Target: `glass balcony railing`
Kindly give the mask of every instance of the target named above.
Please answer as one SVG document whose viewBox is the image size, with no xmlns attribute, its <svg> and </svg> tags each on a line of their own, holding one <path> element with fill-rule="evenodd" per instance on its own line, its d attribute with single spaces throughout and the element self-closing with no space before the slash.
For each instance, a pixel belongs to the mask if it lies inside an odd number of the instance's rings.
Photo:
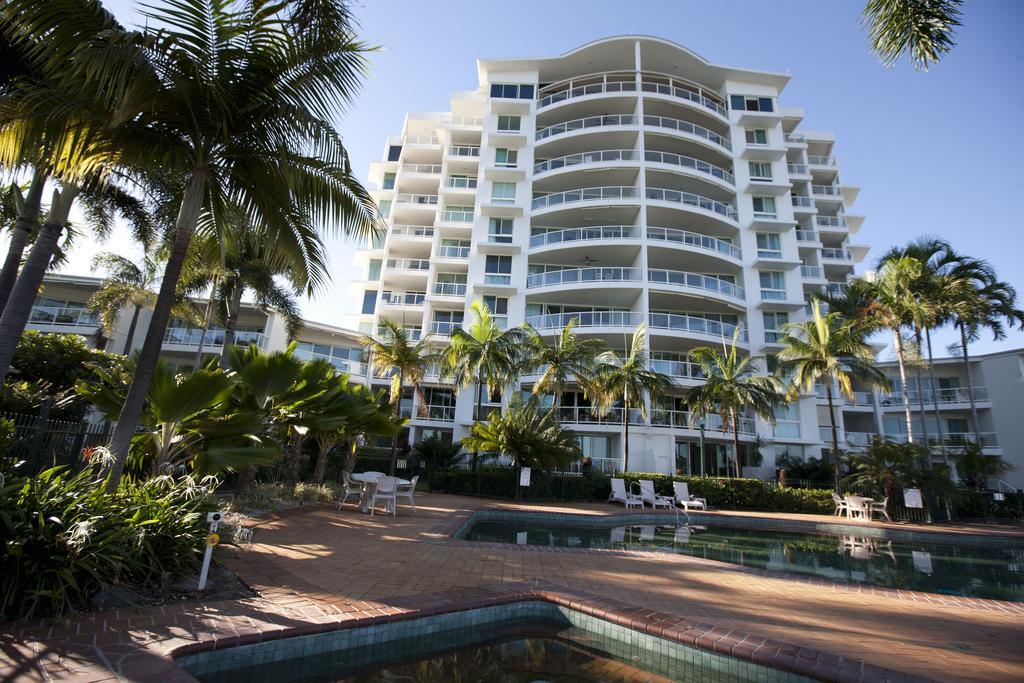
<svg viewBox="0 0 1024 683">
<path fill-rule="evenodd" d="M 792 205 L 796 207 L 814 208 L 814 203 L 812 198 L 807 196 L 797 195 L 792 195 L 791 197 Z"/>
<path fill-rule="evenodd" d="M 324 354 L 319 354 L 306 349 L 296 349 L 292 354 L 297 358 L 304 361 L 319 360 L 325 360 L 331 363 L 338 370 L 352 375 L 363 376 L 367 375 L 368 367 L 367 363 L 354 360 L 347 358 L 335 357 Z"/>
<path fill-rule="evenodd" d="M 596 151 L 573 154 L 541 161 L 534 165 L 534 173 L 539 174 L 550 171 L 577 165 L 616 161 L 637 161 L 638 153 L 634 150 L 624 150 L 608 150 Z"/>
<path fill-rule="evenodd" d="M 697 103 L 723 117 L 727 116 L 726 110 L 723 104 L 704 96 L 699 92 L 670 79 L 668 83 L 647 79 L 643 79 L 641 85 L 641 89 L 646 92 L 668 95 Z"/>
<path fill-rule="evenodd" d="M 395 200 L 398 203 L 422 205 L 436 205 L 438 202 L 438 195 L 416 194 L 403 193 L 396 195 Z"/>
<path fill-rule="evenodd" d="M 527 288 L 531 288 L 593 282 L 624 282 L 641 281 L 643 272 L 639 268 L 605 267 L 585 267 L 583 268 L 569 268 L 530 274 L 527 279 Z"/>
<path fill-rule="evenodd" d="M 558 409 L 558 420 L 564 424 L 600 424 L 623 425 L 623 411 L 622 407 L 612 408 L 606 412 L 595 412 L 593 408 L 586 406 L 563 406 Z M 640 425 L 645 424 L 639 410 L 631 409 L 629 417 L 630 424 Z"/>
<path fill-rule="evenodd" d="M 787 298 L 786 290 L 782 289 L 770 289 L 762 288 L 760 291 L 761 299 L 765 301 L 785 301 Z"/>
<path fill-rule="evenodd" d="M 29 324 L 38 325 L 44 325 L 78 327 L 95 327 L 99 325 L 99 320 L 97 316 L 84 308 L 78 307 L 59 307 L 33 306 L 30 313 Z"/>
<path fill-rule="evenodd" d="M 701 234 L 675 228 L 653 227 L 647 227 L 647 239 L 679 244 L 721 254 L 737 259 L 742 258 L 740 249 L 728 241 Z"/>
<path fill-rule="evenodd" d="M 803 278 L 824 279 L 825 275 L 822 267 L 814 265 L 801 265 L 800 270 L 801 275 Z"/>
<path fill-rule="evenodd" d="M 715 320 L 687 314 L 665 313 L 656 313 L 649 313 L 649 327 L 653 329 L 671 330 L 701 334 L 730 339 L 735 335 L 738 326 Z M 740 332 L 739 339 L 744 342 L 748 339 L 746 331 L 743 327 L 739 326 Z"/>
<path fill-rule="evenodd" d="M 637 239 L 639 238 L 639 228 L 632 226 L 610 225 L 608 226 L 597 226 L 548 230 L 530 237 L 530 247 L 537 247 L 555 244 L 561 244 L 579 241 Z"/>
<path fill-rule="evenodd" d="M 163 343 L 167 345 L 198 347 L 202 336 L 204 348 L 213 347 L 223 347 L 225 333 L 223 329 L 213 329 L 207 330 L 204 337 L 202 329 L 195 328 L 169 327 L 165 332 Z M 234 346 L 248 346 L 255 343 L 259 348 L 266 348 L 266 337 L 261 333 L 244 330 L 238 330 L 235 335 Z"/>
<path fill-rule="evenodd" d="M 596 327 L 620 327 L 635 328 L 642 320 L 642 314 L 625 311 L 598 311 L 577 312 L 532 316 L 527 318 L 526 322 L 536 329 L 541 330 L 562 329 L 571 321 L 575 321 L 575 326 L 579 328 Z"/>
<path fill-rule="evenodd" d="M 807 175 L 809 172 L 808 166 L 804 164 L 787 163 L 787 170 L 790 175 Z"/>
<path fill-rule="evenodd" d="M 413 270 L 420 271 L 428 271 L 430 266 L 430 261 L 426 259 L 415 259 L 403 258 L 401 259 L 387 259 L 386 266 L 389 269 Z"/>
<path fill-rule="evenodd" d="M 939 388 L 935 389 L 934 401 L 940 404 L 946 404 L 969 403 L 971 395 L 967 387 L 955 387 L 953 388 Z M 895 405 L 902 406 L 903 402 L 902 392 L 897 391 L 884 395 L 880 399 L 882 406 Z M 973 393 L 974 401 L 989 401 L 989 394 L 986 386 L 975 386 Z M 911 407 L 915 407 L 921 403 L 917 389 L 910 389 L 909 394 Z M 920 397 L 927 406 L 933 404 L 933 396 L 931 390 L 926 388 Z"/>
<path fill-rule="evenodd" d="M 448 156 L 463 157 L 480 157 L 480 147 L 477 145 L 451 145 L 446 148 L 445 153 Z"/>
<path fill-rule="evenodd" d="M 744 288 L 728 280 L 714 276 L 690 272 L 660 269 L 648 269 L 648 281 L 652 283 L 665 284 L 678 287 L 719 293 L 729 297 L 743 300 L 745 295 Z"/>
<path fill-rule="evenodd" d="M 633 115 L 603 115 L 576 119 L 556 124 L 537 130 L 535 137 L 537 141 L 574 131 L 611 126 L 631 126 L 637 124 L 637 117 Z"/>
<path fill-rule="evenodd" d="M 432 293 L 437 296 L 462 297 L 466 296 L 467 287 L 466 283 L 439 282 L 433 284 Z"/>
<path fill-rule="evenodd" d="M 441 173 L 442 169 L 441 165 L 427 164 L 402 164 L 400 167 L 400 171 L 404 174 L 418 174 L 437 175 Z"/>
<path fill-rule="evenodd" d="M 394 225 L 391 230 L 391 236 L 394 238 L 423 238 L 428 239 L 433 237 L 434 233 L 434 226 Z"/>
<path fill-rule="evenodd" d="M 422 337 L 422 330 L 418 327 L 404 327 L 403 329 L 407 338 L 412 341 L 419 341 Z M 381 326 L 377 328 L 377 335 L 382 338 L 391 338 L 392 334 L 389 328 Z"/>
<path fill-rule="evenodd" d="M 463 321 L 439 321 L 435 320 L 430 322 L 429 331 L 432 334 L 440 336 L 450 336 L 455 329 L 460 329 Z"/>
<path fill-rule="evenodd" d="M 852 260 L 852 256 L 850 252 L 844 248 L 821 248 L 821 258 L 829 260 L 839 260 L 848 261 Z"/>
<path fill-rule="evenodd" d="M 806 142 L 806 136 L 800 133 L 786 133 L 785 136 L 785 141 L 795 143 L 802 143 Z"/>
<path fill-rule="evenodd" d="M 841 190 L 838 186 L 830 185 L 811 185 L 812 195 L 820 196 L 841 197 Z"/>
<path fill-rule="evenodd" d="M 462 260 L 468 259 L 470 254 L 470 246 L 461 246 L 443 245 L 438 248 L 437 256 L 440 258 Z"/>
<path fill-rule="evenodd" d="M 622 199 L 637 198 L 638 194 L 637 189 L 631 186 L 609 186 L 605 187 L 596 187 L 553 193 L 536 197 L 532 201 L 532 208 L 536 209 L 584 201 L 611 199 Z"/>
<path fill-rule="evenodd" d="M 383 291 L 380 296 L 380 300 L 382 304 L 394 306 L 402 306 L 417 307 L 422 305 L 425 300 L 425 292 L 403 292 Z"/>
<path fill-rule="evenodd" d="M 687 361 L 656 359 L 649 360 L 649 368 L 654 371 L 659 372 L 673 378 L 692 379 L 703 380 L 705 376 L 701 367 L 699 364 Z"/>
<path fill-rule="evenodd" d="M 584 84 L 574 87 L 571 82 L 566 84 L 560 89 L 544 92 L 538 101 L 537 108 L 541 109 L 556 103 L 583 96 L 605 93 L 636 92 L 636 84 L 634 80 L 614 81 Z"/>
<path fill-rule="evenodd" d="M 472 223 L 474 219 L 474 213 L 472 208 L 461 208 L 446 208 L 442 213 L 441 217 L 443 222 L 452 223 Z"/>
<path fill-rule="evenodd" d="M 706 431 L 726 433 L 732 433 L 732 422 L 723 419 L 721 415 L 715 414 L 710 414 L 703 416 L 699 416 L 687 411 L 658 409 L 658 408 L 651 409 L 651 425 L 655 427 L 669 427 L 692 430 L 699 430 L 702 423 Z M 738 430 L 741 435 L 752 435 L 756 433 L 754 420 L 747 418 L 739 418 L 738 423 Z"/>
<path fill-rule="evenodd" d="M 696 137 L 705 139 L 727 150 L 732 151 L 731 143 L 728 139 L 708 129 L 686 121 L 667 117 L 655 116 L 643 116 L 643 126 L 663 128 L 675 130 L 692 135 Z"/>
<path fill-rule="evenodd" d="M 646 193 L 647 199 L 681 204 L 698 208 L 721 215 L 732 221 L 736 220 L 737 212 L 732 206 L 692 193 L 660 188 L 647 188 Z"/>
<path fill-rule="evenodd" d="M 420 145 L 439 145 L 439 139 L 435 136 L 407 136 L 403 139 L 405 144 Z"/>
<path fill-rule="evenodd" d="M 483 117 L 455 116 L 449 113 L 445 113 L 438 117 L 438 122 L 442 124 L 475 127 L 479 127 L 483 125 Z"/>
<path fill-rule="evenodd" d="M 720 167 L 695 158 L 672 153 L 656 151 L 645 151 L 645 160 L 649 162 L 660 163 L 692 169 L 696 171 L 722 180 L 730 184 L 736 184 L 732 173 Z"/>
<path fill-rule="evenodd" d="M 817 233 L 812 230 L 798 230 L 795 231 L 796 238 L 798 242 L 818 242 L 819 240 Z"/>
<path fill-rule="evenodd" d="M 450 177 L 445 179 L 445 187 L 455 189 L 475 189 L 478 185 L 478 177 Z"/>
<path fill-rule="evenodd" d="M 814 217 L 815 225 L 819 227 L 830 228 L 845 228 L 847 227 L 845 219 L 839 216 L 827 216 L 817 215 Z"/>
<path fill-rule="evenodd" d="M 837 165 L 835 158 L 831 156 L 812 155 L 808 155 L 808 163 L 811 165 L 833 167 Z"/>
</svg>

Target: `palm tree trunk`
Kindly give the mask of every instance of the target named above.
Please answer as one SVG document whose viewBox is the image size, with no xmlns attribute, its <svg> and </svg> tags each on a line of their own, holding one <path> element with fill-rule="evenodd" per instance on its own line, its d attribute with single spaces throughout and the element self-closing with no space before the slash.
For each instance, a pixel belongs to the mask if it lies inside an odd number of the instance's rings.
<svg viewBox="0 0 1024 683">
<path fill-rule="evenodd" d="M 901 336 L 898 328 L 894 328 L 894 344 L 897 355 L 899 371 L 900 371 L 902 396 L 909 443 L 914 443 L 913 428 L 905 363 L 904 351 Z"/>
<path fill-rule="evenodd" d="M 923 384 L 923 375 L 920 363 L 921 333 L 920 327 L 915 325 L 915 338 L 918 349 L 918 362 L 915 370 L 918 400 L 918 405 L 920 412 L 920 421 L 922 429 L 922 438 L 924 446 L 929 452 L 929 468 L 930 466 L 930 444 L 926 420 L 927 418 L 925 411 Z"/>
<path fill-rule="evenodd" d="M 396 433 L 393 437 L 390 456 L 389 469 L 389 476 L 394 476 L 396 467 L 397 455 L 397 446 L 400 431 Z M 399 391 L 396 403 L 396 418 L 401 419 L 401 408 L 402 390 L 404 383 L 404 369 L 399 372 Z"/>
<path fill-rule="evenodd" d="M 313 474 L 313 482 L 318 485 L 322 485 L 324 481 L 328 457 L 330 452 L 337 443 L 332 440 L 325 440 L 319 443 L 316 461 Z"/>
<path fill-rule="evenodd" d="M 197 350 L 194 361 L 194 368 L 199 368 L 202 362 L 202 357 L 207 333 L 212 315 L 216 289 L 218 281 L 218 277 L 214 277 L 212 282 L 210 295 L 204 317 L 203 327 L 201 333 Z"/>
<path fill-rule="evenodd" d="M 0 385 L 9 372 L 16 348 L 31 314 L 32 305 L 42 283 L 61 235 L 67 222 L 71 206 L 79 191 L 76 186 L 68 185 L 61 191 L 54 191 L 48 218 L 42 227 L 11 292 L 10 297 L 0 317 Z"/>
<path fill-rule="evenodd" d="M 834 466 L 835 481 L 836 491 L 839 492 L 839 482 L 841 474 L 838 441 L 838 431 L 836 423 L 832 390 L 832 383 L 830 377 L 825 385 L 830 420 L 832 440 L 832 455 Z"/>
<path fill-rule="evenodd" d="M 111 438 L 110 449 L 114 459 L 107 482 L 107 489 L 110 493 L 116 490 L 125 466 L 131 439 L 141 416 L 162 346 L 172 306 L 176 298 L 177 285 L 202 208 L 208 171 L 204 168 L 197 168 L 193 172 L 190 184 L 186 189 L 175 225 L 175 238 L 167 261 L 161 286 L 138 360 L 134 377 Z"/>
<path fill-rule="evenodd" d="M 227 303 L 223 344 L 219 364 L 220 368 L 227 370 L 229 366 L 229 351 L 235 344 L 237 327 L 243 288 L 243 284 L 239 278 L 233 278 L 234 282 L 228 287 L 231 293 Z"/>
<path fill-rule="evenodd" d="M 965 325 L 961 323 L 958 325 L 960 333 L 965 375 L 967 381 L 972 425 L 976 442 L 981 447 L 980 427 L 980 423 L 974 395 L 974 387 L 968 349 L 968 339 Z"/>
<path fill-rule="evenodd" d="M 293 427 L 290 442 L 290 446 L 284 472 L 285 482 L 289 487 L 294 487 L 298 480 L 302 451 L 303 436 Z"/>
<path fill-rule="evenodd" d="M 629 445 L 629 402 L 628 395 L 624 395 L 624 408 L 623 406 L 624 416 L 623 420 L 624 426 L 624 452 L 623 471 L 628 473 Z"/>
<path fill-rule="evenodd" d="M 925 328 L 925 333 L 928 357 L 929 375 L 931 386 L 930 392 L 932 401 L 933 413 L 936 423 L 942 460 L 944 465 L 948 465 L 949 461 L 939 412 L 937 390 L 937 384 L 934 371 L 933 358 L 933 354 L 929 328 Z"/>
<path fill-rule="evenodd" d="M 0 314 L 5 307 L 17 279 L 22 257 L 32 230 L 36 223 L 41 209 L 41 199 L 47 177 L 45 173 L 37 169 L 33 173 L 32 183 L 23 201 L 19 202 L 17 218 L 12 233 L 7 254 L 0 275 Z"/>
<path fill-rule="evenodd" d="M 732 423 L 734 438 L 734 471 L 737 479 L 740 477 L 739 464 L 739 449 L 740 445 L 738 431 L 739 418 L 737 409 L 732 412 Z"/>
<path fill-rule="evenodd" d="M 135 304 L 133 313 L 127 334 L 125 344 L 123 350 L 123 355 L 128 356 L 131 351 L 131 347 L 136 329 L 141 310 L 141 306 Z"/>
</svg>

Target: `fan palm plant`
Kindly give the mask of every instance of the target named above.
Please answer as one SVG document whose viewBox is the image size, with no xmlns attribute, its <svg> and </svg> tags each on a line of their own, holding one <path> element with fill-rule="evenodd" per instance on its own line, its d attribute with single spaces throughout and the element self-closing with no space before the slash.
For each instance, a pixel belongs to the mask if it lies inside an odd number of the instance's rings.
<svg viewBox="0 0 1024 683">
<path fill-rule="evenodd" d="M 893 66 L 905 52 L 917 69 L 926 71 L 955 46 L 954 32 L 960 25 L 960 8 L 963 0 L 868 0 L 864 10 L 863 23 L 868 30 L 872 52 L 887 66 Z"/>
<path fill-rule="evenodd" d="M 843 395 L 853 398 L 852 381 L 857 378 L 872 387 L 887 389 L 889 384 L 884 375 L 875 365 L 874 351 L 853 323 L 846 321 L 837 313 L 822 314 L 819 301 L 815 299 L 812 304 L 812 320 L 788 325 L 782 343 L 784 347 L 778 355 L 780 374 L 792 375 L 791 400 L 801 390 L 810 392 L 818 382 L 824 384 L 828 406 L 832 439 L 832 456 L 835 472 L 835 481 L 838 488 L 840 474 L 840 454 L 832 385 L 837 385 Z"/>
<path fill-rule="evenodd" d="M 482 420 L 483 392 L 485 388 L 492 394 L 500 390 L 504 386 L 519 379 L 530 348 L 530 334 L 525 328 L 519 327 L 503 330 L 494 318 L 488 306 L 478 299 L 471 305 L 470 310 L 473 320 L 467 329 L 457 328 L 452 331 L 450 341 L 443 357 L 443 364 L 446 374 L 451 376 L 456 390 L 462 390 L 475 383 L 476 390 L 474 425 Z M 474 472 L 478 465 L 478 452 L 474 450 L 472 459 Z"/>
<path fill-rule="evenodd" d="M 620 401 L 622 402 L 623 420 L 623 471 L 628 471 L 629 457 L 629 419 L 631 410 L 638 410 L 642 420 L 646 420 L 648 416 L 648 403 L 655 403 L 661 400 L 672 383 L 668 376 L 650 368 L 646 344 L 647 326 L 641 323 L 635 330 L 628 346 L 623 354 L 611 349 L 597 356 L 593 384 L 596 394 L 595 410 L 606 414 Z"/>
<path fill-rule="evenodd" d="M 511 457 L 515 466 L 549 470 L 555 468 L 564 468 L 581 457 L 582 452 L 574 432 L 564 428 L 559 422 L 554 408 L 544 409 L 535 396 L 525 402 L 518 396 L 510 401 L 507 411 L 490 413 L 487 421 L 475 423 L 470 433 L 461 443 L 476 452 L 492 453 Z"/>
<path fill-rule="evenodd" d="M 692 389 L 685 399 L 692 415 L 704 417 L 717 413 L 721 414 L 724 424 L 729 425 L 733 434 L 733 456 L 735 476 L 740 477 L 739 460 L 739 426 L 740 414 L 748 408 L 756 415 L 774 424 L 776 405 L 786 402 L 787 398 L 778 379 L 771 375 L 759 374 L 759 369 L 751 356 L 740 357 L 737 346 L 740 331 L 738 327 L 730 346 L 721 350 L 708 346 L 696 348 L 691 353 L 691 358 L 701 367 L 704 383 Z"/>
<path fill-rule="evenodd" d="M 375 372 L 390 377 L 390 400 L 394 407 L 396 418 L 401 418 L 401 394 L 406 383 L 411 384 L 417 405 L 423 405 L 423 397 L 421 391 L 421 384 L 429 369 L 439 358 L 426 338 L 413 342 L 409 337 L 405 328 L 398 322 L 385 318 L 379 321 L 385 332 L 382 339 L 376 339 L 367 335 L 361 339 L 361 344 L 370 356 L 370 363 Z M 393 435 L 389 466 L 389 474 L 394 475 L 397 459 L 398 433 Z"/>
<path fill-rule="evenodd" d="M 591 338 L 583 338 L 575 333 L 576 319 L 571 319 L 554 339 L 552 345 L 546 344 L 542 336 L 531 328 L 533 351 L 531 355 L 537 366 L 543 368 L 543 372 L 531 391 L 536 395 L 550 393 L 554 395 L 554 405 L 556 409 L 560 404 L 563 393 L 571 381 L 575 381 L 583 391 L 585 396 L 589 398 L 595 394 L 593 383 L 595 360 L 604 349 L 602 340 Z"/>
</svg>

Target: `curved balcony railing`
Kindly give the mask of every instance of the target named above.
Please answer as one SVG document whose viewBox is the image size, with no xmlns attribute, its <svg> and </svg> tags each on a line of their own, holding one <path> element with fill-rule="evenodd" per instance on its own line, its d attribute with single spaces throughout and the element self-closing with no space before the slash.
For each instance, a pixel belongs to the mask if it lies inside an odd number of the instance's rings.
<svg viewBox="0 0 1024 683">
<path fill-rule="evenodd" d="M 32 306 L 29 323 L 36 325 L 70 326 L 75 327 L 94 327 L 99 325 L 99 319 L 97 315 L 82 307 L 60 307 Z"/>
<path fill-rule="evenodd" d="M 669 189 L 659 188 L 648 188 L 645 195 L 648 199 L 682 204 L 713 212 L 722 216 L 732 221 L 736 220 L 737 214 L 736 209 L 729 205 L 692 193 Z"/>
<path fill-rule="evenodd" d="M 639 238 L 639 228 L 632 226 L 610 225 L 608 226 L 595 226 L 576 228 L 567 228 L 548 231 L 530 236 L 530 247 L 538 247 L 556 244 L 570 243 L 578 241 L 635 239 Z"/>
<path fill-rule="evenodd" d="M 728 241 L 689 231 L 673 228 L 655 227 L 647 227 L 647 235 L 648 239 L 684 245 L 725 255 L 735 259 L 741 259 L 741 250 Z"/>
<path fill-rule="evenodd" d="M 392 237 L 424 238 L 428 239 L 433 237 L 434 233 L 434 226 L 404 225 L 394 225 L 391 230 Z"/>
<path fill-rule="evenodd" d="M 734 185 L 735 181 L 734 176 L 731 172 L 710 163 L 691 157 L 672 153 L 656 151 L 645 151 L 645 161 L 672 165 L 692 169 L 698 172 L 709 175 Z"/>
<path fill-rule="evenodd" d="M 660 269 L 648 269 L 648 281 L 652 283 L 664 284 L 692 289 L 715 292 L 730 297 L 743 300 L 745 296 L 744 288 L 726 280 L 713 276 L 690 272 Z"/>
<path fill-rule="evenodd" d="M 577 283 L 604 282 L 637 282 L 642 280 L 642 272 L 641 268 L 621 267 L 584 267 L 580 268 L 569 268 L 530 274 L 527 279 L 527 288 L 533 288 L 563 285 Z"/>
<path fill-rule="evenodd" d="M 534 175 L 571 166 L 614 161 L 637 161 L 638 153 L 634 150 L 619 149 L 621 150 L 607 150 L 578 153 L 546 160 L 535 164 L 534 169 Z"/>
<path fill-rule="evenodd" d="M 663 83 L 650 80 L 642 80 L 641 89 L 645 92 L 653 92 L 659 94 L 664 94 L 694 102 L 718 114 L 723 117 L 727 117 L 726 108 L 721 104 L 687 87 L 681 86 L 671 79 L 669 83 Z"/>
<path fill-rule="evenodd" d="M 660 313 L 649 313 L 649 326 L 653 329 L 658 329 L 680 331 L 732 339 L 738 328 L 740 331 L 739 340 L 746 342 L 748 338 L 747 333 L 743 325 L 739 326 L 688 314 Z"/>
<path fill-rule="evenodd" d="M 638 198 L 637 188 L 630 186 L 606 186 L 589 188 L 553 193 L 536 197 L 532 201 L 532 209 L 536 209 L 583 201 L 610 199 L 623 199 Z"/>
<path fill-rule="evenodd" d="M 666 117 L 645 115 L 643 118 L 643 125 L 670 129 L 679 131 L 705 139 L 727 150 L 732 151 L 731 141 L 721 135 L 701 126 L 683 120 Z"/>
<path fill-rule="evenodd" d="M 432 293 L 437 296 L 460 297 L 464 297 L 467 290 L 467 283 L 438 282 L 433 284 Z"/>
<path fill-rule="evenodd" d="M 693 362 L 687 361 L 656 359 L 649 360 L 649 369 L 674 378 L 692 379 L 699 380 L 705 378 L 702 368 L 699 364 Z"/>
<path fill-rule="evenodd" d="M 642 314 L 634 313 L 627 311 L 586 311 L 582 312 L 543 315 L 527 317 L 526 322 L 538 330 L 562 329 L 571 321 L 575 321 L 575 326 L 579 328 L 600 327 L 623 327 L 634 328 L 642 322 Z"/>
<path fill-rule="evenodd" d="M 615 81 L 589 84 L 573 87 L 569 86 L 562 90 L 544 95 L 538 101 L 537 106 L 538 110 L 559 102 L 588 95 L 616 92 L 636 92 L 636 85 L 634 80 L 627 81 Z"/>
<path fill-rule="evenodd" d="M 655 427 L 668 427 L 695 430 L 699 430 L 702 422 L 705 430 L 726 433 L 731 433 L 733 428 L 731 421 L 723 419 L 722 415 L 712 414 L 699 416 L 687 411 L 669 410 L 654 408 L 651 412 L 651 425 Z M 739 418 L 738 423 L 738 430 L 741 435 L 754 435 L 756 431 L 755 420 L 748 418 Z"/>
<path fill-rule="evenodd" d="M 538 141 L 569 132 L 605 126 L 625 126 L 637 124 L 637 117 L 633 115 L 603 115 L 576 119 L 552 125 L 536 131 L 535 138 Z"/>
</svg>

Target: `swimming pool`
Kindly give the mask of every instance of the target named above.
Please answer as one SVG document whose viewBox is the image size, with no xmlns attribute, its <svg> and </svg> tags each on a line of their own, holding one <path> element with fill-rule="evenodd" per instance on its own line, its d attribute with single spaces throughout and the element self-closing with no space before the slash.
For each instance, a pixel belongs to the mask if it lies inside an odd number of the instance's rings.
<svg viewBox="0 0 1024 683">
<path fill-rule="evenodd" d="M 906 590 L 1024 602 L 1024 544 L 978 545 L 977 540 L 959 539 L 930 533 L 922 540 L 907 532 L 885 535 L 883 530 L 842 526 L 843 531 L 806 533 L 789 530 L 728 525 L 696 515 L 690 525 L 666 524 L 666 517 L 640 516 L 635 523 L 625 525 L 621 519 L 602 523 L 601 518 L 584 519 L 578 516 L 534 515 L 527 513 L 489 513 L 473 519 L 456 536 L 470 541 L 563 547 L 654 551 L 700 557 L 743 566 Z"/>
</svg>

